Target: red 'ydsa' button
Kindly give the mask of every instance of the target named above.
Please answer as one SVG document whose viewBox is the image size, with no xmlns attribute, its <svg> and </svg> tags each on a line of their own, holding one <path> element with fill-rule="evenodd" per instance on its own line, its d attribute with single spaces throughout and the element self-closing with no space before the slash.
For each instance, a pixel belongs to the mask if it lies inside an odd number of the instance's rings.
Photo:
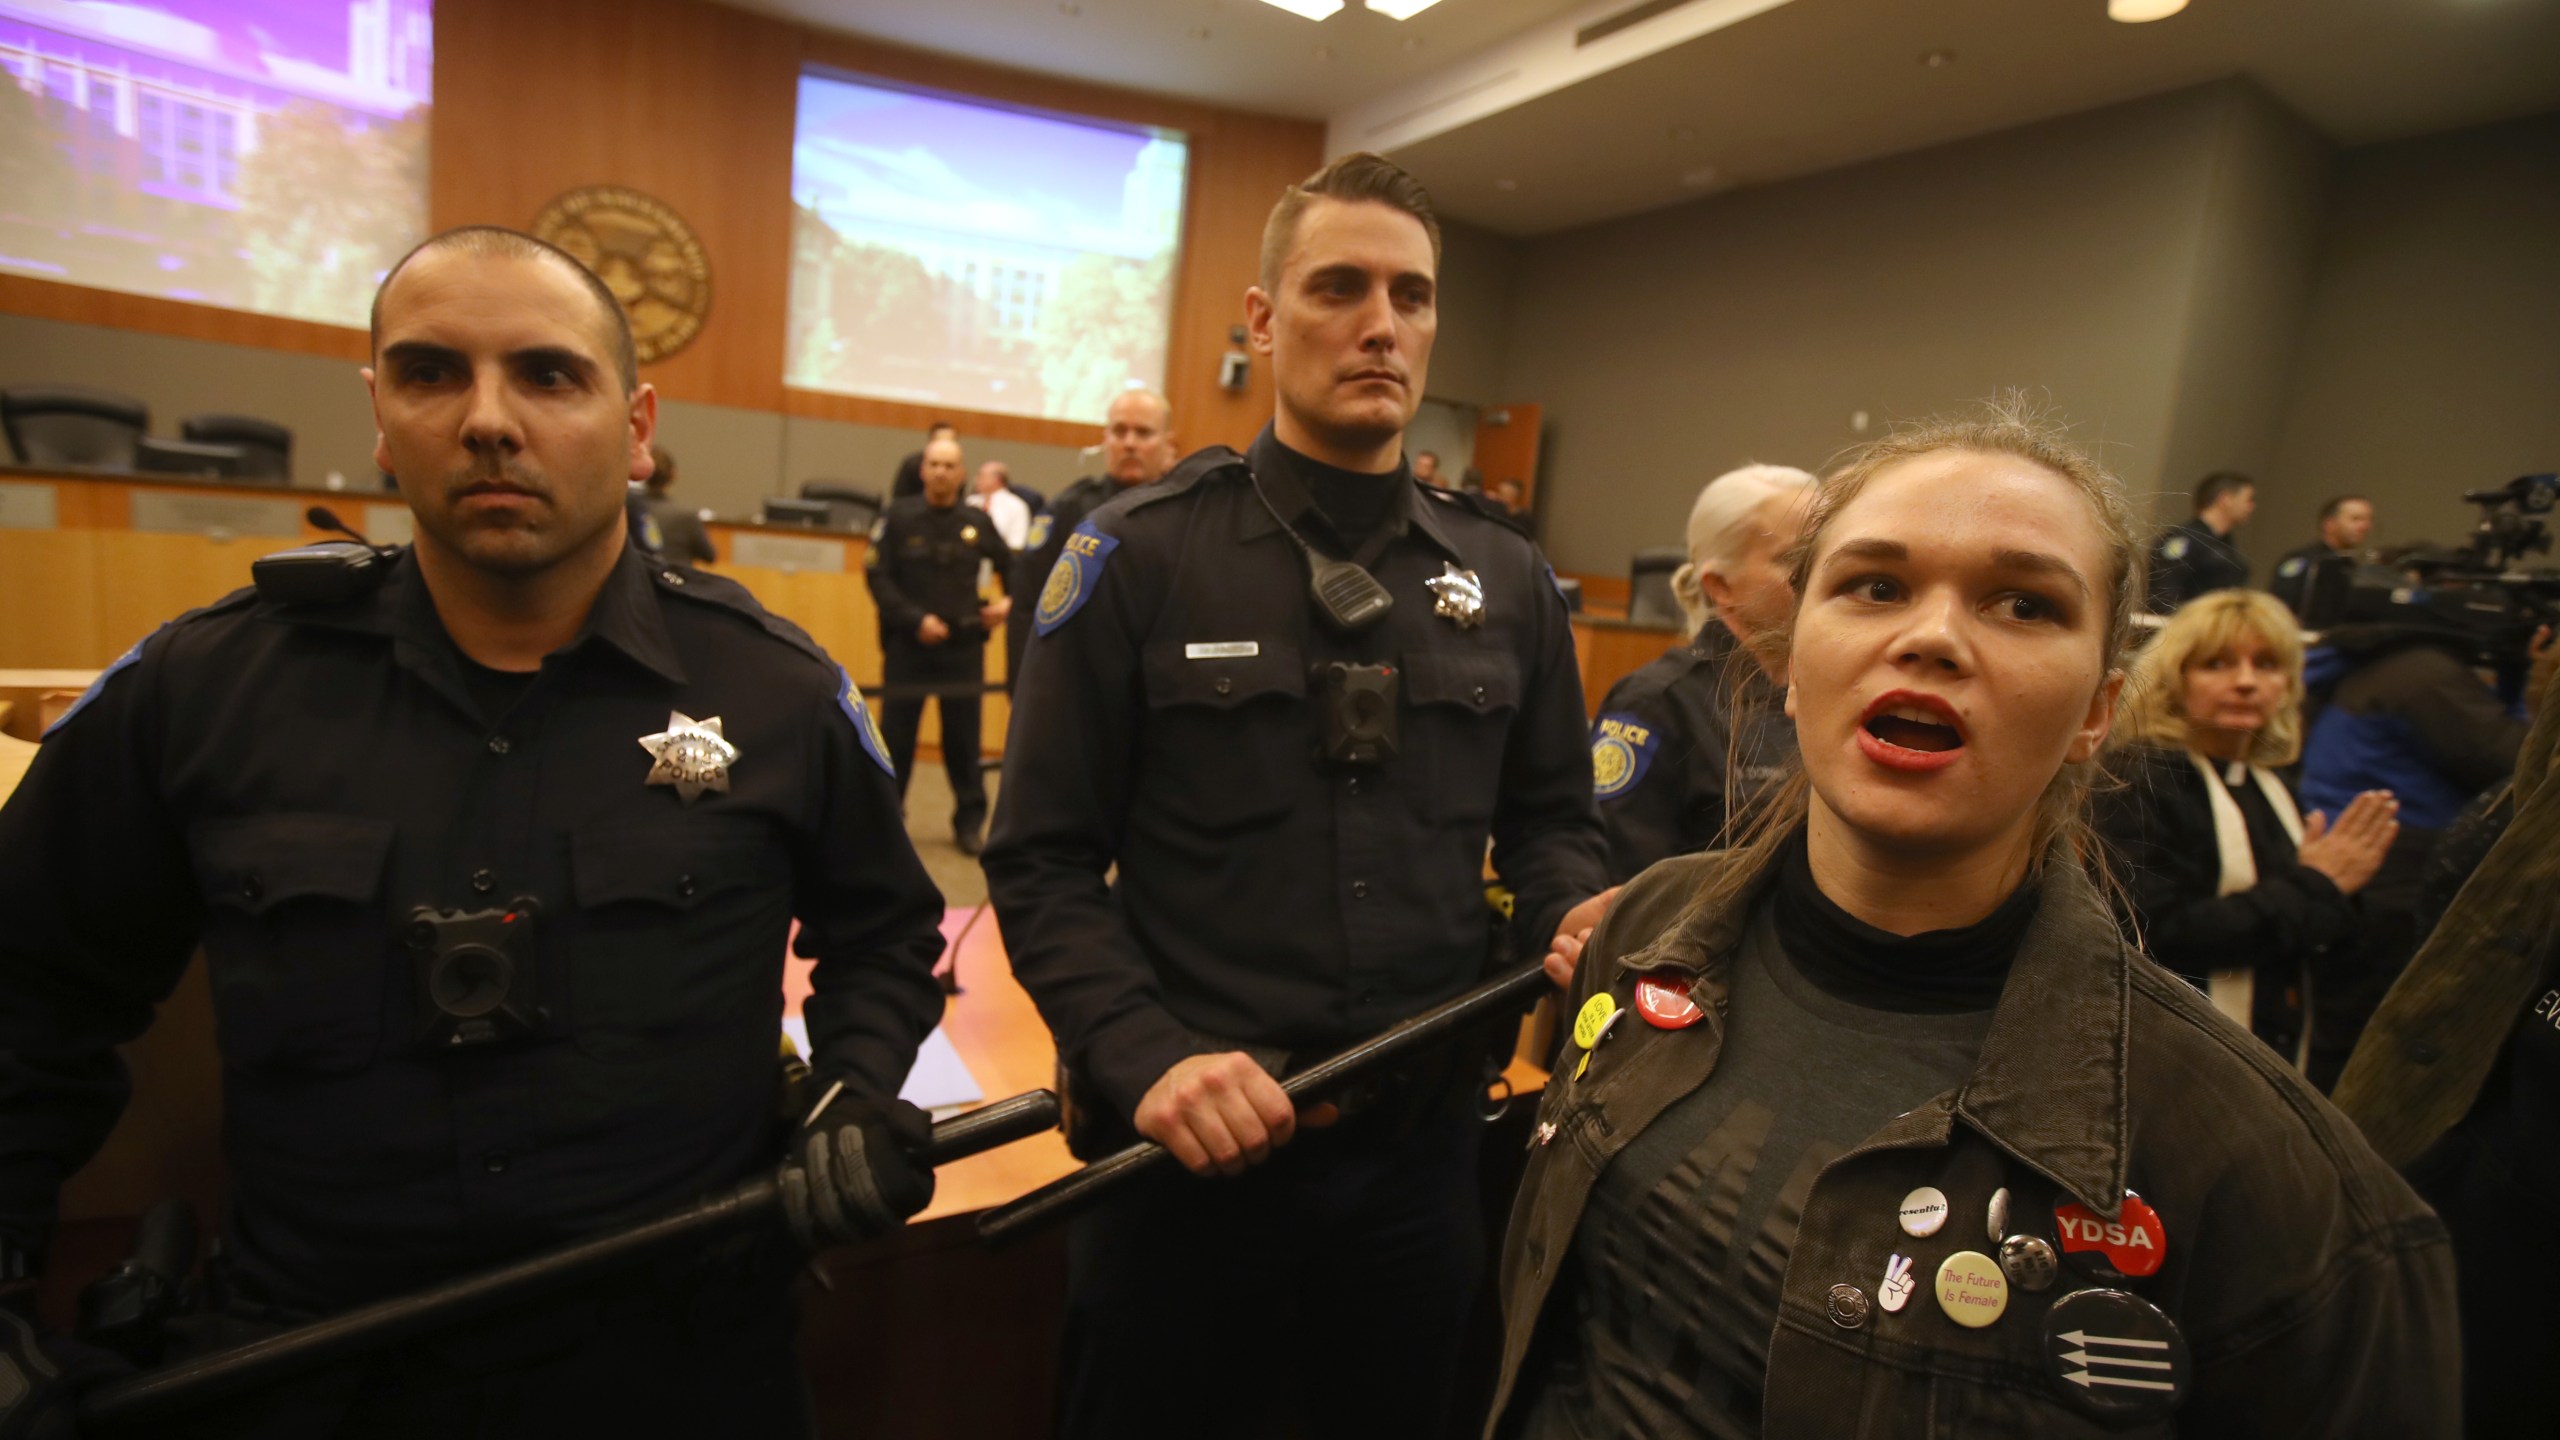
<svg viewBox="0 0 2560 1440">
<path fill-rule="evenodd" d="M 2100 1271 L 2103 1279 L 2107 1269 L 2129 1278 L 2147 1277 L 2157 1272 L 2165 1260 L 2166 1230 L 2155 1210 L 2136 1195 L 2128 1191 L 2119 1220 L 2109 1220 L 2077 1202 L 2060 1203 L 2055 1210 L 2057 1234 L 2067 1259 L 2080 1262 L 2080 1268 Z"/>
</svg>

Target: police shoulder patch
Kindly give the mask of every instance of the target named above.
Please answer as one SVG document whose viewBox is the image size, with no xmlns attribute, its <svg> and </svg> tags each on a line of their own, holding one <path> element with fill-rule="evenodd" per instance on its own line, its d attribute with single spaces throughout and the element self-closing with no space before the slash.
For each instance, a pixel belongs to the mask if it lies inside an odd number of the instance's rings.
<svg viewBox="0 0 2560 1440">
<path fill-rule="evenodd" d="M 1108 558 L 1120 543 L 1116 538 L 1104 534 L 1089 521 L 1078 525 L 1068 536 L 1040 594 L 1035 614 L 1035 634 L 1046 637 L 1071 617 L 1090 599 Z"/>
<path fill-rule="evenodd" d="M 2177 535 L 2169 538 L 2163 543 L 2161 552 L 2165 559 L 2175 560 L 2183 558 L 2187 553 L 2190 547 L 2189 539 L 2183 535 Z"/>
<path fill-rule="evenodd" d="M 836 668 L 839 685 L 837 700 L 840 709 L 854 726 L 863 751 L 884 771 L 894 777 L 895 770 L 887 752 L 885 740 L 849 673 L 839 663 Z"/>
<path fill-rule="evenodd" d="M 166 622 L 140 640 L 102 670 L 77 699 L 41 733 L 47 738 L 67 725 L 99 696 L 114 677 L 134 665 L 141 657 L 144 647 L 153 636 L 168 628 Z"/>
<path fill-rule="evenodd" d="M 1657 727 L 1631 714 L 1616 712 L 1602 714 L 1594 723 L 1592 755 L 1595 797 L 1605 801 L 1625 795 L 1644 777 L 1660 745 Z"/>
<path fill-rule="evenodd" d="M 2301 557 L 2293 557 L 2285 560 L 2278 566 L 2277 575 L 2288 578 L 2300 575 L 2307 567 L 2308 561 Z"/>
<path fill-rule="evenodd" d="M 1026 533 L 1022 548 L 1026 551 L 1036 551 L 1045 547 L 1050 539 L 1055 517 L 1051 513 L 1044 512 L 1033 517 Z"/>
</svg>

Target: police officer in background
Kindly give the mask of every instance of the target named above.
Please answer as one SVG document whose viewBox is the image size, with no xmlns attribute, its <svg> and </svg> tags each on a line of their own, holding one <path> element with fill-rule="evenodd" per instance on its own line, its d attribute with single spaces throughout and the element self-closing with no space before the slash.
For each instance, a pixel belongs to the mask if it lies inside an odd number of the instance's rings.
<svg viewBox="0 0 2560 1440">
<path fill-rule="evenodd" d="M 922 494 L 894 501 L 874 530 L 865 566 L 878 615 L 888 693 L 883 700 L 883 723 L 902 801 L 912 774 L 919 727 L 928 694 L 938 702 L 945 770 L 955 799 L 954 842 L 967 855 L 979 854 L 987 808 L 980 754 L 985 641 L 1011 611 L 1010 595 L 982 602 L 978 586 L 982 560 L 1009 590 L 1012 554 L 987 512 L 961 503 L 965 472 L 960 443 L 952 435 L 938 435 L 922 452 Z"/>
<path fill-rule="evenodd" d="M 141 1034 L 201 944 L 217 1017 L 231 1195 L 206 1339 L 225 1342 L 411 1290 L 697 1200 L 777 1163 L 776 1058 L 786 933 L 818 963 L 807 1015 L 817 1080 L 844 1087 L 802 1148 L 824 1150 L 836 1240 L 893 1225 L 929 1199 L 932 1176 L 907 1157 L 924 1117 L 894 1097 L 936 1018 L 940 901 L 902 833 L 888 763 L 844 674 L 809 638 L 729 581 L 652 562 L 626 536 L 625 482 L 645 474 L 658 407 L 611 292 L 567 254 L 516 232 L 474 226 L 434 237 L 395 266 L 376 299 L 371 387 L 380 463 L 415 516 L 415 547 L 297 600 L 246 589 L 168 624 L 115 663 L 50 733 L 0 825 L 0 1267 L 20 1278 L 42 1266 L 61 1182 L 85 1164 L 124 1109 L 129 1084 L 114 1047 Z M 759 1251 L 681 1258 L 516 1317 L 501 1316 L 227 1406 L 208 1434 L 805 1434 L 784 1245 Z M 58 1341 L 0 1324 L 21 1377 Z"/>
<path fill-rule="evenodd" d="M 1104 475 L 1079 479 L 1058 495 L 1046 512 L 1035 514 L 1013 571 L 1012 595 L 1036 595 L 1056 563 L 1067 536 L 1095 509 L 1119 493 L 1160 480 L 1178 459 L 1169 401 L 1157 391 L 1133 388 L 1116 395 L 1107 407 L 1102 442 Z M 1024 651 L 1033 629 L 1028 616 L 1016 619 L 1007 625 L 1008 677 L 1019 687 Z"/>
<path fill-rule="evenodd" d="M 2325 624 L 2335 616 L 2321 616 L 2316 622 L 2307 608 L 2315 593 L 2329 589 L 2317 583 L 2332 572 L 2350 572 L 2364 554 L 2364 548 L 2374 526 L 2375 514 L 2370 500 L 2350 495 L 2329 498 L 2318 513 L 2319 538 L 2286 554 L 2278 562 L 2268 588 L 2306 626 Z"/>
<path fill-rule="evenodd" d="M 1416 485 L 1400 457 L 1436 334 L 1437 223 L 1420 185 L 1383 158 L 1353 153 L 1285 193 L 1266 226 L 1259 282 L 1245 297 L 1253 346 L 1272 360 L 1277 414 L 1244 456 L 1213 448 L 1077 525 L 1041 594 L 986 872 L 1016 973 L 1038 1004 L 1085 1104 L 1171 1150 L 1188 1172 L 1151 1177 L 1073 1227 L 1061 1434 L 1071 1437 L 1250 1435 L 1275 1422 L 1328 1436 L 1422 1436 L 1441 1432 L 1482 1255 L 1476 1165 L 1482 1054 L 1453 1053 L 1328 1128 L 1295 1111 L 1271 1072 L 1380 1030 L 1480 982 L 1488 967 L 1483 871 L 1488 840 L 1529 944 L 1591 923 L 1605 880 L 1569 616 L 1537 549 L 1466 498 Z"/>
<path fill-rule="evenodd" d="M 1674 593 L 1691 620 L 1695 638 L 1619 680 L 1609 691 L 1592 726 L 1595 790 L 1608 839 L 1612 881 L 1624 882 L 1662 859 L 1728 845 L 1749 822 L 1753 800 L 1766 793 L 1795 755 L 1795 729 L 1784 713 L 1783 650 L 1795 603 L 1784 559 L 1801 533 L 1814 476 L 1797 468 L 1753 464 L 1711 479 L 1694 502 L 1687 529 L 1688 560 L 1673 577 Z"/>
<path fill-rule="evenodd" d="M 2247 587 L 2250 577 L 2249 563 L 2229 537 L 2254 514 L 2255 486 L 2247 475 L 2222 470 L 2206 476 L 2192 492 L 2193 516 L 2163 532 L 2151 550 L 2148 569 L 2149 609 L 2165 615 L 2196 596 L 2217 589 Z"/>
</svg>

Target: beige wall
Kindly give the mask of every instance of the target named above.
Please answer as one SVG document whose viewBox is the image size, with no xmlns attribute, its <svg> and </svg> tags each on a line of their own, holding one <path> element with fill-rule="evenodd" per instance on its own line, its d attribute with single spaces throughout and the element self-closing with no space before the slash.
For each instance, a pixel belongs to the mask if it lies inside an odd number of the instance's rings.
<svg viewBox="0 0 2560 1440">
<path fill-rule="evenodd" d="M 2273 472 L 2282 489 L 2282 509 L 2261 504 L 2259 549 L 2270 556 L 2296 542 L 2277 537 L 2309 532 L 2313 510 L 2323 495 L 2358 491 L 2375 499 L 2382 541 L 2459 540 L 2476 517 L 2458 494 L 2560 467 L 2560 113 L 2350 152 L 2341 163 L 2296 366 L 2285 398 Z"/>
<path fill-rule="evenodd" d="M 1520 243 L 1464 224 L 1444 222 L 1439 284 L 1439 329 L 1426 391 L 1431 397 L 1463 405 L 1492 406 L 1523 397 L 1503 393 L 1503 374 L 1507 346 L 1513 330 L 1513 300 L 1519 281 Z"/>
<path fill-rule="evenodd" d="M 2161 490 L 2182 366 L 2215 318 L 2193 302 L 2217 161 L 2243 101 L 2236 86 L 2218 84 L 1536 240 L 1522 247 L 1501 385 L 1507 397 L 1547 405 L 1545 538 L 1556 564 L 1570 570 L 1620 572 L 1635 549 L 1674 542 L 1697 485 L 1728 467 L 1755 460 L 1816 467 L 1858 437 L 1851 416 L 1864 410 L 1873 429 L 2022 386 L 2051 401 L 2141 493 Z"/>
</svg>

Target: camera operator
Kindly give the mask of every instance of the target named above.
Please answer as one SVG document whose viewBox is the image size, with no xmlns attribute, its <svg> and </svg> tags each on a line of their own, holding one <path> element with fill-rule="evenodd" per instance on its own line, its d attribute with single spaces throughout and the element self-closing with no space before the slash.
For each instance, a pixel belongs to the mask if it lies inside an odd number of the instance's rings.
<svg viewBox="0 0 2560 1440">
<path fill-rule="evenodd" d="M 931 1175 L 907 1157 L 923 1117 L 894 1096 L 941 1004 L 931 977 L 942 905 L 903 834 L 886 760 L 841 668 L 732 582 L 652 561 L 626 535 L 625 482 L 647 475 L 657 396 L 638 380 L 628 320 L 603 284 L 564 252 L 513 231 L 471 226 L 431 238 L 393 268 L 376 297 L 370 389 L 379 463 L 415 515 L 416 546 L 384 553 L 347 545 L 319 588 L 244 590 L 168 624 L 118 660 L 51 730 L 0 826 L 0 1270 L 21 1305 L 54 1231 L 58 1187 L 93 1155 L 124 1107 L 130 1085 L 114 1047 L 143 1032 L 199 944 L 207 956 L 221 1061 L 229 1200 L 204 1349 L 406 1292 L 665 1211 L 774 1166 L 782 968 L 790 923 L 817 964 L 808 1015 L 816 1081 L 841 1088 L 821 1130 L 803 1133 L 833 1240 L 892 1226 L 931 1196 Z M 797 1253 L 748 1245 L 674 1260 L 218 1406 L 201 1433 L 258 1435 L 806 1434 L 787 1284 Z M 60 1348 L 19 1314 L 0 1317 L 0 1349 L 27 1380 Z M 69 1397 L 0 1390 L 0 1434 Z"/>
</svg>

